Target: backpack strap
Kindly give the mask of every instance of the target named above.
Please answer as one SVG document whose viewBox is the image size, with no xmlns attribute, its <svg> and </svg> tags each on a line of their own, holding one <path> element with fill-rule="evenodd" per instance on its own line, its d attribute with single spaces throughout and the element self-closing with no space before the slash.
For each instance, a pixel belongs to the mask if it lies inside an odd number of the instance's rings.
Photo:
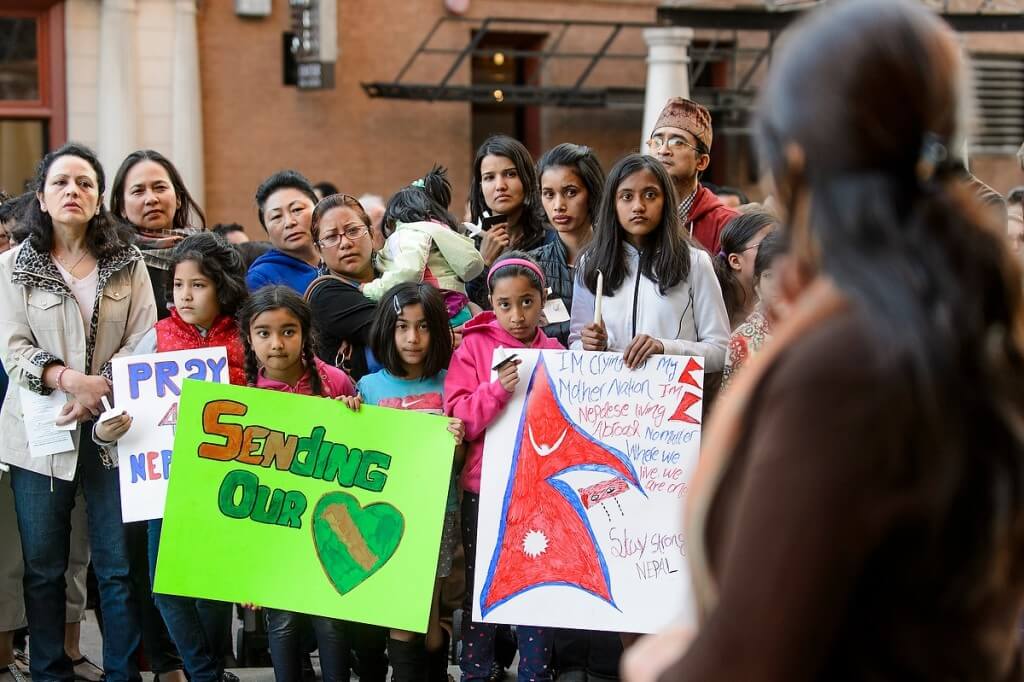
<svg viewBox="0 0 1024 682">
<path fill-rule="evenodd" d="M 319 276 L 312 280 L 305 291 L 303 295 L 304 300 L 309 303 L 315 289 L 323 283 L 334 280 L 348 285 L 348 282 L 339 276 L 332 274 L 328 274 Z"/>
<path fill-rule="evenodd" d="M 304 300 L 309 303 L 314 292 L 320 285 L 333 280 L 350 286 L 350 283 L 340 276 L 330 274 L 318 276 L 311 281 L 303 295 Z M 344 340 L 336 352 L 333 364 L 347 373 L 351 373 L 351 368 L 349 360 L 351 355 L 352 350 L 350 344 Z"/>
</svg>

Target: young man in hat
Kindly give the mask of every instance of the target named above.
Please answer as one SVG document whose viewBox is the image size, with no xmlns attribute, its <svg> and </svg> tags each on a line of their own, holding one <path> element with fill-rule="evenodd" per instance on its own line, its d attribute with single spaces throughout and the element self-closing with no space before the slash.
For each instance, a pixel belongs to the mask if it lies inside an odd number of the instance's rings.
<svg viewBox="0 0 1024 682">
<path fill-rule="evenodd" d="M 708 168 L 713 134 L 710 114 L 706 108 L 690 100 L 677 97 L 669 100 L 659 116 L 648 144 L 648 153 L 661 161 L 672 180 L 680 203 L 678 209 L 683 224 L 690 235 L 713 254 L 717 254 L 720 248 L 719 238 L 723 228 L 739 213 L 725 205 L 709 190 L 700 184 L 699 175 Z"/>
</svg>

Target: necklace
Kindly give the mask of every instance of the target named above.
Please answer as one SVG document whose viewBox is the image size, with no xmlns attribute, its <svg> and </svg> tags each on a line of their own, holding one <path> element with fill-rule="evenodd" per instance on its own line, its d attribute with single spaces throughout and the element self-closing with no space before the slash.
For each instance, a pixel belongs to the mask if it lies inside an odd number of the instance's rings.
<svg viewBox="0 0 1024 682">
<path fill-rule="evenodd" d="M 74 271 L 81 263 L 89 253 L 89 251 L 85 250 L 75 263 L 69 267 L 66 261 L 63 260 L 54 250 L 53 255 L 71 276 L 73 279 L 77 279 L 74 274 Z"/>
</svg>

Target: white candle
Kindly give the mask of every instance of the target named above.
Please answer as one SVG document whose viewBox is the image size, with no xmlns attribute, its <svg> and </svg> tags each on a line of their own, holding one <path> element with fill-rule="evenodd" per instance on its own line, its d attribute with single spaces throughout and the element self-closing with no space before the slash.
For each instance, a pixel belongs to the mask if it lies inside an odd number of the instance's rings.
<svg viewBox="0 0 1024 682">
<path fill-rule="evenodd" d="M 594 324 L 598 325 L 602 325 L 602 306 L 603 284 L 603 274 L 599 269 L 597 272 L 597 278 L 595 299 Z"/>
</svg>

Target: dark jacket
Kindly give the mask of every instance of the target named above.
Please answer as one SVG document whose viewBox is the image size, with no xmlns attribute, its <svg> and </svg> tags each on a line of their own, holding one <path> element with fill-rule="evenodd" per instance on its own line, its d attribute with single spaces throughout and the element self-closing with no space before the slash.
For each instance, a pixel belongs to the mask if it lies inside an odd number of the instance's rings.
<svg viewBox="0 0 1024 682">
<path fill-rule="evenodd" d="M 793 681 L 1022 680 L 1019 644 L 1019 607 L 1023 600 L 1018 547 L 995 548 L 1007 556 L 1000 569 L 976 576 L 981 557 L 970 529 L 993 510 L 988 488 L 978 484 L 986 474 L 970 472 L 985 461 L 962 451 L 963 470 L 957 481 L 947 481 L 917 437 L 923 427 L 920 408 L 883 338 L 868 332 L 871 323 L 858 313 L 842 311 L 806 333 L 770 363 L 738 416 L 739 432 L 712 499 L 701 536 L 719 597 L 682 659 L 659 678 L 664 682 L 698 680 Z M 979 436 L 971 448 L 1001 452 L 1008 459 L 1016 447 L 987 427 L 994 418 L 962 414 L 949 417 L 954 420 L 979 419 L 970 429 Z M 949 485 L 957 485 L 957 494 L 950 499 Z"/>
<path fill-rule="evenodd" d="M 485 310 L 490 310 L 492 307 L 490 302 L 487 281 L 487 277 L 490 268 L 486 266 L 484 270 L 478 277 L 466 282 L 467 294 L 471 300 Z M 515 250 L 529 252 L 557 239 L 555 231 L 547 227 L 542 234 L 528 243 L 517 245 Z M 473 237 L 479 251 L 482 241 L 482 237 Z"/>
<path fill-rule="evenodd" d="M 549 288 L 548 299 L 561 298 L 567 311 L 571 311 L 575 268 L 567 264 L 567 250 L 561 239 L 556 236 L 557 237 L 539 248 L 530 251 L 529 255 L 537 261 L 544 275 L 547 287 Z M 571 323 L 567 320 L 563 322 L 547 325 L 542 329 L 547 337 L 557 339 L 563 346 L 568 347 L 569 327 Z"/>
<path fill-rule="evenodd" d="M 317 355 L 324 362 L 337 366 L 338 353 L 343 342 L 348 342 L 351 352 L 342 368 L 349 373 L 353 381 L 357 381 L 369 372 L 367 353 L 370 337 L 370 330 L 375 316 L 376 304 L 364 296 L 357 287 L 337 279 L 325 279 L 314 287 L 309 298 L 317 339 Z"/>
</svg>

